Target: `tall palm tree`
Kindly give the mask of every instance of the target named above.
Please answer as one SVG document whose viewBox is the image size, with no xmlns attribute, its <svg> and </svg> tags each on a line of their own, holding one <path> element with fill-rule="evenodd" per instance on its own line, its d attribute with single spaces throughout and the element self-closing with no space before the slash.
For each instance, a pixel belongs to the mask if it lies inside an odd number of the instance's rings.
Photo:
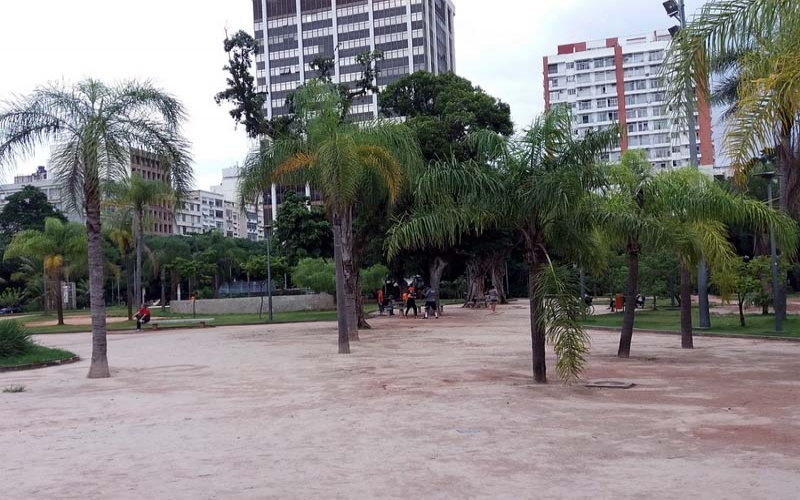
<svg viewBox="0 0 800 500">
<path fill-rule="evenodd" d="M 239 189 L 242 202 L 252 202 L 270 183 L 297 184 L 309 184 L 321 192 L 333 229 L 337 292 L 337 312 L 339 332 L 339 353 L 350 353 L 349 339 L 357 340 L 357 277 L 353 262 L 353 207 L 366 191 L 378 185 L 387 192 L 390 204 L 396 199 L 403 185 L 403 168 L 421 163 L 421 157 L 415 135 L 404 125 L 386 121 L 379 121 L 357 125 L 342 120 L 346 105 L 340 93 L 324 82 L 312 81 L 294 94 L 296 120 L 305 132 L 302 138 L 287 138 L 261 142 L 260 148 L 249 155 L 242 169 L 242 179 Z"/>
<path fill-rule="evenodd" d="M 135 241 L 135 253 L 136 258 L 134 284 L 135 301 L 137 305 L 142 302 L 142 255 L 144 248 L 144 234 L 146 226 L 146 210 L 150 207 L 161 204 L 172 200 L 172 188 L 164 181 L 144 179 L 141 175 L 133 174 L 120 181 L 109 183 L 106 188 L 112 204 L 119 208 L 128 208 L 132 211 L 133 219 L 133 233 Z"/>
<path fill-rule="evenodd" d="M 751 163 L 749 159 L 759 156 L 763 148 L 776 147 L 782 184 L 781 207 L 800 218 L 800 127 L 796 119 L 800 108 L 800 51 L 800 4 L 795 0 L 712 0 L 702 7 L 690 24 L 676 36 L 664 66 L 672 109 L 683 110 L 687 96 L 684 91 L 685 81 L 695 81 L 700 95 L 710 95 L 708 82 L 711 73 L 733 67 L 734 74 L 729 76 L 717 90 L 716 97 L 730 100 L 731 90 L 735 89 L 736 103 L 727 114 L 726 150 L 738 172 L 744 172 Z"/>
<path fill-rule="evenodd" d="M 110 87 L 97 80 L 88 79 L 70 86 L 62 83 L 51 84 L 38 88 L 28 95 L 4 104 L 0 110 L 0 165 L 6 165 L 35 152 L 37 148 L 48 143 L 56 145 L 52 159 L 55 173 L 74 207 L 80 209 L 86 217 L 93 347 L 89 378 L 109 377 L 106 330 L 101 215 L 102 181 L 124 179 L 129 168 L 131 147 L 146 150 L 158 157 L 178 196 L 190 188 L 192 174 L 187 143 L 181 135 L 180 126 L 185 117 L 184 108 L 178 100 L 149 83 L 129 82 Z"/>
<path fill-rule="evenodd" d="M 40 256 L 43 260 L 45 273 L 54 286 L 50 287 L 52 296 L 55 300 L 58 321 L 58 325 L 64 325 L 63 302 L 63 295 L 61 291 L 61 284 L 65 277 L 65 271 L 71 262 L 78 261 L 86 252 L 86 233 L 85 228 L 82 224 L 70 222 L 66 223 L 56 218 L 47 218 L 43 231 L 29 230 L 18 232 L 4 252 L 4 259 L 8 259 L 33 255 Z"/>
<path fill-rule="evenodd" d="M 596 159 L 599 153 L 611 147 L 619 135 L 617 130 L 593 131 L 582 137 L 572 136 L 572 116 L 567 108 L 556 107 L 540 116 L 522 136 L 511 140 L 483 132 L 473 138 L 479 152 L 480 162 L 466 162 L 455 168 L 440 164 L 430 167 L 417 182 L 416 199 L 444 201 L 423 207 L 392 230 L 388 242 L 390 256 L 405 248 L 421 248 L 429 244 L 439 245 L 456 244 L 461 234 L 480 233 L 492 228 L 502 228 L 514 231 L 525 243 L 525 254 L 528 265 L 533 377 L 536 382 L 546 383 L 545 343 L 548 338 L 554 345 L 558 356 L 557 371 L 564 380 L 578 376 L 583 368 L 588 339 L 576 318 L 579 308 L 577 297 L 563 274 L 551 261 L 552 252 L 557 251 L 561 257 L 578 259 L 584 247 L 592 243 L 591 233 L 593 222 L 591 194 L 603 186 L 603 176 Z"/>
<path fill-rule="evenodd" d="M 781 241 L 789 245 L 794 241 L 794 224 L 789 217 L 771 209 L 764 203 L 729 192 L 711 178 L 693 169 L 656 172 L 640 151 L 629 151 L 623 157 L 621 163 L 610 167 L 605 197 L 601 205 L 603 226 L 611 241 L 625 248 L 628 258 L 628 270 L 625 308 L 618 352 L 618 357 L 629 357 L 635 318 L 635 298 L 638 292 L 638 277 L 639 257 L 644 252 L 666 247 L 675 253 L 681 265 L 681 319 L 682 347 L 693 348 L 691 308 L 691 276 L 689 270 L 706 256 L 714 268 L 723 268 L 734 258 L 734 250 L 728 239 L 727 224 L 733 224 L 759 231 L 775 228 Z"/>
</svg>

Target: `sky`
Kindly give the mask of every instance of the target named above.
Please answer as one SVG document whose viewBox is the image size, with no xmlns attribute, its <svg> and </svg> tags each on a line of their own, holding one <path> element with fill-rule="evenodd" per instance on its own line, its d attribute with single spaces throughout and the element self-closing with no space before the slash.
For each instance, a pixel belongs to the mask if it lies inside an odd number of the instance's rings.
<svg viewBox="0 0 800 500">
<path fill-rule="evenodd" d="M 138 0 L 132 3 L 103 0 L 42 0 L 23 2 L 5 0 L 0 3 L 0 101 L 8 100 L 13 94 L 26 94 L 38 85 L 52 81 L 73 82 L 90 76 L 111 83 L 129 79 L 149 79 L 181 100 L 190 114 L 183 132 L 192 143 L 196 187 L 206 189 L 221 182 L 221 169 L 238 164 L 245 156 L 250 145 L 243 128 L 237 129 L 225 106 L 217 106 L 212 97 L 225 86 L 223 41 L 226 30 L 253 29 L 251 0 Z M 542 56 L 555 54 L 559 44 L 638 34 L 675 25 L 674 21 L 667 17 L 659 0 L 455 0 L 456 72 L 510 105 L 516 127 L 526 127 L 543 108 Z M 47 149 L 28 160 L 4 169 L 0 175 L 7 182 L 17 173 L 29 173 L 48 159 Z M 705 2 L 700 0 L 686 0 L 689 16 Z"/>
</svg>

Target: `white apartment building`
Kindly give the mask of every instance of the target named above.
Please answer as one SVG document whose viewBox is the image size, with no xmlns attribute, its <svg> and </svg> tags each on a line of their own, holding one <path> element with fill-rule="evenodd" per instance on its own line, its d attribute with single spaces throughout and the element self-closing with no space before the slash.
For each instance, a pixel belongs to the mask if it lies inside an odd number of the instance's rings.
<svg viewBox="0 0 800 500">
<path fill-rule="evenodd" d="M 29 185 L 37 188 L 43 192 L 46 196 L 48 201 L 58 210 L 66 216 L 68 220 L 76 222 L 82 222 L 85 220 L 78 211 L 70 210 L 67 195 L 63 191 L 57 179 L 52 178 L 48 176 L 48 169 L 44 166 L 39 166 L 34 174 L 26 175 L 19 175 L 14 177 L 13 183 L 0 185 L 0 210 L 6 203 L 7 197 L 21 191 L 25 186 Z"/>
<path fill-rule="evenodd" d="M 258 199 L 258 210 L 255 204 L 249 204 L 243 209 L 239 206 L 238 201 L 239 167 L 222 168 L 222 179 L 219 185 L 210 187 L 211 192 L 221 195 L 228 204 L 226 207 L 226 218 L 228 218 L 227 214 L 227 210 L 231 210 L 231 220 L 235 220 L 236 230 L 236 237 L 248 239 L 255 241 L 260 241 L 264 240 L 264 212 L 261 198 Z"/>
<path fill-rule="evenodd" d="M 662 63 L 672 38 L 666 29 L 642 35 L 560 45 L 557 54 L 544 57 L 544 95 L 546 108 L 557 105 L 571 106 L 574 118 L 573 133 L 578 136 L 585 134 L 587 130 L 610 126 L 618 122 L 626 133 L 620 141 L 620 147 L 609 153 L 604 159 L 616 162 L 627 149 L 642 149 L 656 169 L 687 166 L 690 159 L 688 129 L 671 118 L 666 101 L 666 90 L 660 76 Z M 710 106 L 702 96 L 698 96 L 696 113 L 699 162 L 701 169 L 715 173 Z"/>
<path fill-rule="evenodd" d="M 197 190 L 189 193 L 181 207 L 176 210 L 175 217 L 175 223 L 176 233 L 181 235 L 217 231 L 227 235 L 229 232 L 232 236 L 238 232 L 238 228 L 234 232 L 233 217 L 229 224 L 226 218 L 226 201 L 222 195 L 209 191 Z"/>
</svg>

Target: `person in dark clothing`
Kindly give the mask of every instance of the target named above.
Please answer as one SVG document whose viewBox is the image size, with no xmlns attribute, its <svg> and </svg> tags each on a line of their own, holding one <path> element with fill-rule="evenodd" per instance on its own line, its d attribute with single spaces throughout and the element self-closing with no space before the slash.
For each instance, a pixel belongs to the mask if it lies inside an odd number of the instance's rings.
<svg viewBox="0 0 800 500">
<path fill-rule="evenodd" d="M 414 290 L 413 286 L 409 287 L 409 292 L 407 297 L 405 315 L 407 318 L 409 310 L 413 310 L 415 319 L 417 316 L 417 308 L 415 300 Z"/>
</svg>

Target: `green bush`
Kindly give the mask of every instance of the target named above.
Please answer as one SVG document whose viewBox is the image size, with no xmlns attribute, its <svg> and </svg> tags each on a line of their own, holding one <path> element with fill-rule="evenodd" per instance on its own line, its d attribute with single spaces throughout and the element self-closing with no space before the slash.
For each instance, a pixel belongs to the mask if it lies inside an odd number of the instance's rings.
<svg viewBox="0 0 800 500">
<path fill-rule="evenodd" d="M 0 307 L 17 306 L 21 305 L 22 301 L 23 301 L 22 292 L 15 288 L 8 288 L 1 293 L 0 294 Z"/>
<path fill-rule="evenodd" d="M 333 261 L 327 260 L 306 258 L 299 261 L 292 274 L 292 279 L 297 286 L 310 289 L 316 292 L 326 292 L 331 294 L 335 294 L 335 269 Z"/>
<path fill-rule="evenodd" d="M 0 322 L 0 358 L 7 358 L 21 355 L 26 353 L 32 349 L 35 344 L 26 328 L 15 321 L 6 320 Z"/>
<path fill-rule="evenodd" d="M 360 270 L 360 284 L 362 293 L 372 296 L 376 291 L 384 286 L 385 279 L 389 272 L 388 268 L 380 264 L 377 264 L 365 269 Z"/>
</svg>

